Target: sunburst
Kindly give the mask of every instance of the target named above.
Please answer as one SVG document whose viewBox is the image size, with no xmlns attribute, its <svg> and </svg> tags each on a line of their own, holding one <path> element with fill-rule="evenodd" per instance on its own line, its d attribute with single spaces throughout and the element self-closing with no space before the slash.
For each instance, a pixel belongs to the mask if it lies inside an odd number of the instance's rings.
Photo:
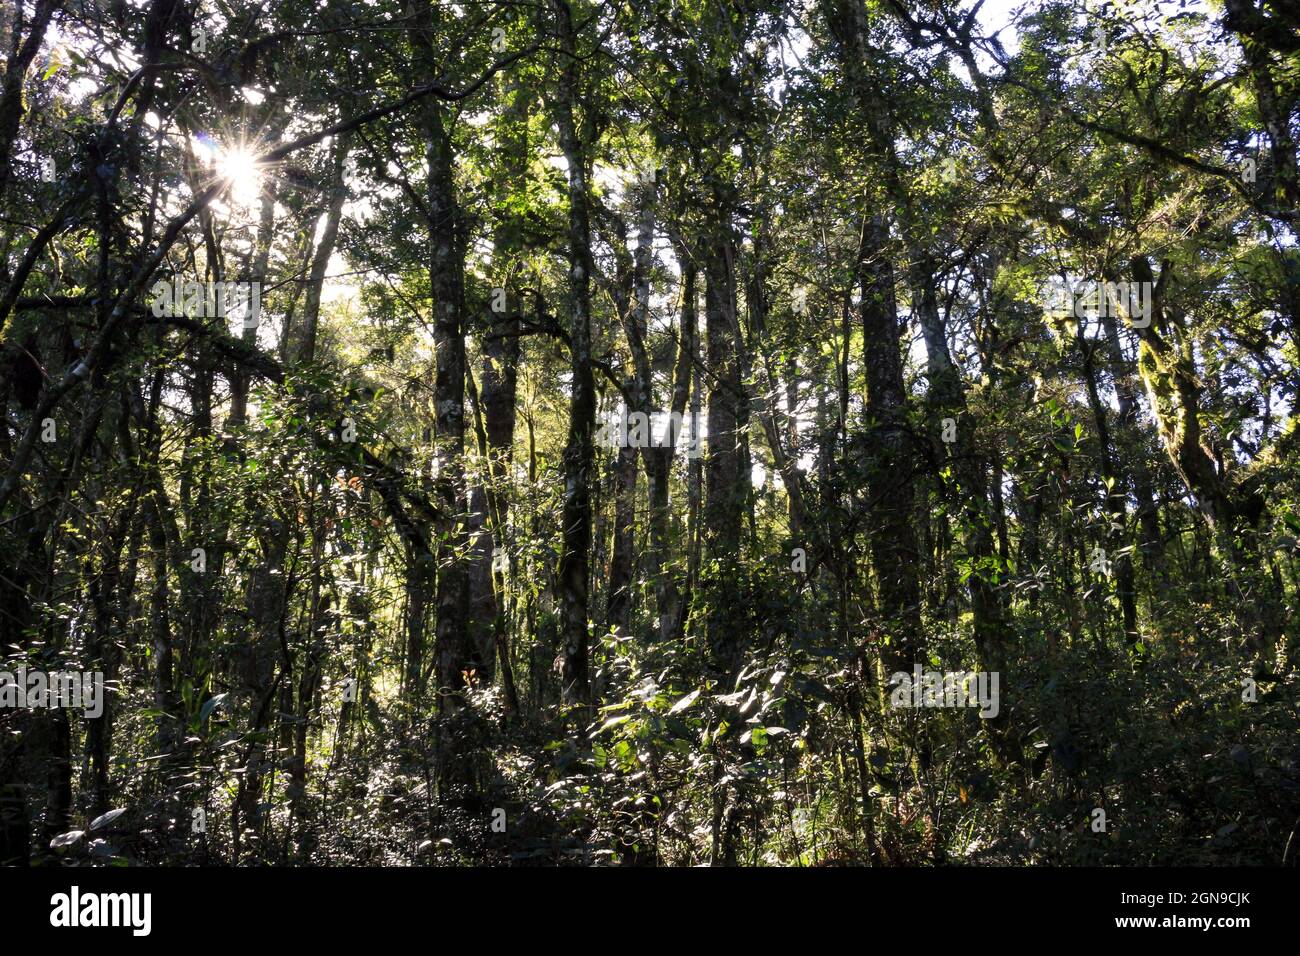
<svg viewBox="0 0 1300 956">
<path fill-rule="evenodd" d="M 200 134 L 193 139 L 198 152 L 223 188 L 227 201 L 249 210 L 259 203 L 263 188 L 263 177 L 268 167 L 255 147 L 241 139 L 224 143 L 205 134 Z"/>
<path fill-rule="evenodd" d="M 263 174 L 265 168 L 254 151 L 243 145 L 235 145 L 220 149 L 215 156 L 214 163 L 216 173 L 229 187 L 229 195 L 232 201 L 244 207 L 251 207 L 257 204 L 261 195 Z"/>
</svg>

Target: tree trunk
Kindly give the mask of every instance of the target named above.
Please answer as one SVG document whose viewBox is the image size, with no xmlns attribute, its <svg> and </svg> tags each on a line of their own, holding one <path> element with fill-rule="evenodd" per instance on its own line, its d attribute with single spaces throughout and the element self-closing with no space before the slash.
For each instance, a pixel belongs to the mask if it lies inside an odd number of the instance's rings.
<svg viewBox="0 0 1300 956">
<path fill-rule="evenodd" d="M 920 622 L 920 596 L 917 541 L 913 525 L 914 482 L 918 464 L 907 434 L 906 409 L 907 397 L 902 368 L 901 324 L 898 317 L 893 270 L 885 249 L 889 231 L 882 217 L 874 216 L 865 224 L 858 266 L 868 422 L 865 444 L 868 498 L 872 503 L 870 540 L 880 608 L 889 642 L 881 647 L 882 662 L 888 672 L 909 671 L 925 649 Z"/>
<path fill-rule="evenodd" d="M 590 284 L 593 268 L 590 241 L 590 213 L 587 175 L 586 138 L 580 135 L 577 111 L 579 99 L 577 45 L 570 4 L 565 0 L 552 0 L 562 53 L 557 112 L 561 148 L 568 168 L 568 240 L 571 373 L 572 377 L 568 433 L 563 461 L 564 485 L 562 514 L 563 550 L 558 571 L 563 595 L 563 634 L 562 701 L 579 709 L 580 723 L 591 701 L 588 671 L 588 584 L 592 518 L 590 485 L 593 456 L 592 442 L 595 413 L 595 396 L 591 360 L 591 317 Z"/>
<path fill-rule="evenodd" d="M 736 619 L 738 594 L 734 591 L 735 572 L 740 554 L 742 521 L 750 475 L 742 473 L 741 412 L 743 401 L 737 336 L 734 249 L 729 217 L 722 215 L 715 223 L 705 256 L 707 363 L 710 373 L 703 515 L 704 551 L 714 570 L 710 578 L 708 636 L 714 666 L 720 675 L 734 675 L 738 667 L 741 637 Z"/>
<path fill-rule="evenodd" d="M 336 243 L 343 207 L 348 195 L 344 177 L 344 171 L 348 149 L 345 139 L 339 139 L 334 146 L 330 187 L 330 199 L 323 232 L 315 250 L 307 285 L 302 324 L 301 341 L 298 357 L 300 362 L 309 363 L 315 360 L 316 354 L 321 299 L 328 268 Z"/>
</svg>

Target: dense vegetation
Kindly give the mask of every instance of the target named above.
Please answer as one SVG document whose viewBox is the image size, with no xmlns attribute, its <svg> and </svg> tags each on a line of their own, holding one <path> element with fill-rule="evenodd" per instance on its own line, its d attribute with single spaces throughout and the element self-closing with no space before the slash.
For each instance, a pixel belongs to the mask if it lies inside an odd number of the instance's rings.
<svg viewBox="0 0 1300 956">
<path fill-rule="evenodd" d="M 466 0 L 10 0 L 0 36 L 0 666 L 104 674 L 103 714 L 64 708 L 0 708 L 0 863 L 813 865 L 1296 863 L 1300 807 L 1298 434 L 1300 9 L 1294 0 L 1044 2 L 994 10 L 952 0 Z M 997 708 L 899 706 L 893 674 L 917 669 L 997 674 Z M 261 309 L 222 311 L 197 291 L 213 283 L 257 283 Z"/>
</svg>

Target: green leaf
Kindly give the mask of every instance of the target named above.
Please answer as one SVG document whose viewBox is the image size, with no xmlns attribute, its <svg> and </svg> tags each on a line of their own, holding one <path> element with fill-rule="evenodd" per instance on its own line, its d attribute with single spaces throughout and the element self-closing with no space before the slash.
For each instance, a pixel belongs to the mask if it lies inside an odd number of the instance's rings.
<svg viewBox="0 0 1300 956">
<path fill-rule="evenodd" d="M 216 695 L 205 702 L 200 709 L 199 719 L 200 723 L 208 719 L 212 712 L 228 697 L 228 693 L 222 693 Z"/>
<path fill-rule="evenodd" d="M 89 830 L 94 831 L 102 828 L 112 823 L 128 811 L 124 808 L 119 808 L 107 812 L 95 818 L 89 825 Z"/>
<path fill-rule="evenodd" d="M 626 714 L 609 719 L 600 727 L 598 732 L 603 732 L 616 726 L 623 724 L 631 719 L 631 714 Z"/>
<path fill-rule="evenodd" d="M 71 846 L 80 841 L 85 834 L 82 830 L 73 830 L 56 836 L 50 842 L 50 849 L 62 849 Z"/>
<path fill-rule="evenodd" d="M 670 716 L 680 713 L 690 707 L 700 695 L 700 690 L 697 689 L 676 702 L 668 712 Z"/>
</svg>

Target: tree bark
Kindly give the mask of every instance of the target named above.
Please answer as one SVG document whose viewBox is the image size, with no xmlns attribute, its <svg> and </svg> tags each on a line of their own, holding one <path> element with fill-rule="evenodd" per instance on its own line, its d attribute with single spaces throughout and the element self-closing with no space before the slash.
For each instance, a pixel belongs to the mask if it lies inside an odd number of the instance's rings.
<svg viewBox="0 0 1300 956">
<path fill-rule="evenodd" d="M 560 144 L 568 169 L 568 285 L 570 316 L 571 384 L 568 433 L 563 459 L 564 487 L 562 513 L 563 551 L 558 572 L 563 595 L 562 700 L 567 705 L 577 707 L 581 721 L 591 701 L 588 671 L 588 585 L 592 519 L 590 482 L 593 459 L 592 441 L 595 415 L 595 397 L 591 358 L 591 312 L 590 289 L 593 265 L 590 243 L 590 201 L 587 182 L 586 138 L 580 131 L 578 112 L 578 50 L 571 6 L 567 0 L 551 0 L 562 54 L 556 112 L 560 135 Z"/>
</svg>

